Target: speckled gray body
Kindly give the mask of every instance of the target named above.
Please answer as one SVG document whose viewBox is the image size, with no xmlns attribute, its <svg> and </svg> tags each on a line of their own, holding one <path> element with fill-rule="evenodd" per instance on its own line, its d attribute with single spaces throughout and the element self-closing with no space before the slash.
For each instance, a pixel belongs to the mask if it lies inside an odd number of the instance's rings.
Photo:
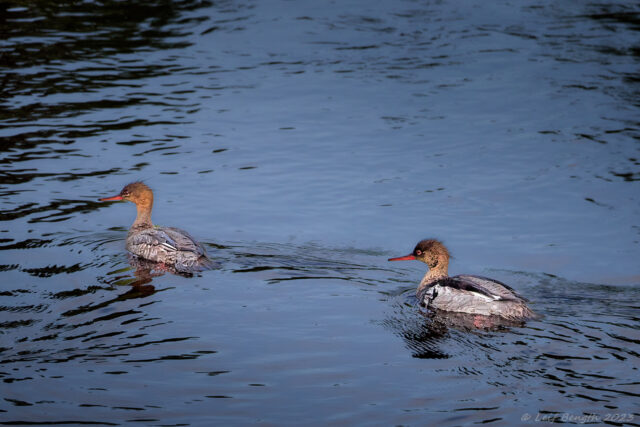
<svg viewBox="0 0 640 427">
<path fill-rule="evenodd" d="M 126 247 L 129 252 L 142 258 L 156 262 L 161 262 L 170 265 L 180 272 L 191 272 L 198 271 L 209 268 L 210 261 L 207 257 L 206 252 L 203 247 L 199 244 L 185 231 L 177 228 L 167 227 L 153 227 L 140 230 L 133 230 L 129 232 L 126 242 Z"/>
<path fill-rule="evenodd" d="M 461 275 L 457 276 L 444 278 L 424 287 L 418 295 L 421 301 L 426 307 L 446 311 L 493 316 L 498 316 L 508 319 L 523 319 L 536 317 L 535 313 L 526 306 L 526 300 L 502 283 L 478 276 Z"/>
</svg>

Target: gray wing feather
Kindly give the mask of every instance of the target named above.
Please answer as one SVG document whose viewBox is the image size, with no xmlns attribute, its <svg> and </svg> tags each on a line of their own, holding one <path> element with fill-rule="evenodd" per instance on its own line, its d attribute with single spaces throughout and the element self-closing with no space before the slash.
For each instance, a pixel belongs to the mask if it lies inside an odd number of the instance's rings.
<svg viewBox="0 0 640 427">
<path fill-rule="evenodd" d="M 134 254 L 153 261 L 170 260 L 174 260 L 178 251 L 178 243 L 166 233 L 160 230 L 150 229 L 133 234 L 127 238 L 127 249 Z"/>
<path fill-rule="evenodd" d="M 487 294 L 502 300 L 523 301 L 527 301 L 525 298 L 516 293 L 516 291 L 507 285 L 501 282 L 481 276 L 467 275 L 459 275 L 454 278 L 468 282 L 479 288 Z"/>
<path fill-rule="evenodd" d="M 201 245 L 196 242 L 194 238 L 185 231 L 177 228 L 171 227 L 163 227 L 161 230 L 173 242 L 177 250 L 182 251 L 189 251 L 194 252 L 201 256 L 206 254 Z"/>
<path fill-rule="evenodd" d="M 132 253 L 143 258 L 153 261 L 173 265 L 177 271 L 191 272 L 214 267 L 213 263 L 208 259 L 205 249 L 192 238 L 189 234 L 182 230 L 170 227 L 156 227 L 137 232 L 131 235 L 127 239 L 127 249 Z"/>
<path fill-rule="evenodd" d="M 151 229 L 149 230 L 145 230 L 135 234 L 128 238 L 128 244 L 139 246 L 140 245 L 145 245 L 153 247 L 163 247 L 169 250 L 178 250 L 178 243 L 166 233 L 160 230 L 155 230 Z"/>
</svg>

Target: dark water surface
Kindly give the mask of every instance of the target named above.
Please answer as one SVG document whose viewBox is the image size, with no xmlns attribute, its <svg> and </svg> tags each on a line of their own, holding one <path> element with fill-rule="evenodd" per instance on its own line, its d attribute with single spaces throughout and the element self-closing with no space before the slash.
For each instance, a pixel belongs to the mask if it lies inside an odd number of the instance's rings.
<svg viewBox="0 0 640 427">
<path fill-rule="evenodd" d="M 7 1 L 0 3 L 0 285 L 0 424 L 193 425 L 287 424 L 340 425 L 507 425 L 548 423 L 640 425 L 640 302 L 640 10 L 627 1 L 598 3 L 563 1 L 514 2 L 322 1 Z M 490 331 L 470 330 L 451 318 L 430 318 L 417 307 L 413 292 L 425 268 L 417 263 L 391 264 L 385 259 L 408 253 L 419 239 L 430 236 L 442 238 L 455 256 L 450 271 L 488 275 L 516 287 L 545 318 L 520 327 Z M 172 275 L 140 276 L 125 253 L 124 239 L 135 214 L 133 205 L 96 202 L 141 178 L 155 190 L 155 223 L 183 227 L 204 243 L 221 268 L 190 278 Z"/>
</svg>

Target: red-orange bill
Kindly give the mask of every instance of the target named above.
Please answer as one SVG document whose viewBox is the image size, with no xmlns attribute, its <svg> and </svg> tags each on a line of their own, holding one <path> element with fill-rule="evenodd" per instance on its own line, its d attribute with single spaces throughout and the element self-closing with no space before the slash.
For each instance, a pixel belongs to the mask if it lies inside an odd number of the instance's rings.
<svg viewBox="0 0 640 427">
<path fill-rule="evenodd" d="M 414 255 L 412 254 L 410 254 L 405 256 L 393 258 L 389 258 L 388 261 L 399 261 L 410 260 L 414 260 L 416 259 Z"/>
<path fill-rule="evenodd" d="M 100 198 L 99 201 L 119 201 L 123 200 L 123 197 L 120 195 L 116 195 L 116 196 L 104 198 Z"/>
</svg>

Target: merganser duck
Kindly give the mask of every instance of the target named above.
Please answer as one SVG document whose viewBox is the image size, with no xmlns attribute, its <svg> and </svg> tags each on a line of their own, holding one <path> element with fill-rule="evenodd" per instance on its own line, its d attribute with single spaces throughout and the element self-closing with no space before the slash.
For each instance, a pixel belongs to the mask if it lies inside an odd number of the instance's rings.
<svg viewBox="0 0 640 427">
<path fill-rule="evenodd" d="M 491 316 L 497 316 L 510 320 L 521 320 L 538 317 L 526 304 L 527 300 L 515 292 L 512 288 L 501 282 L 481 276 L 467 275 L 448 276 L 449 252 L 442 242 L 435 239 L 425 239 L 418 243 L 411 254 L 402 257 L 390 258 L 389 261 L 417 260 L 426 263 L 429 269 L 421 281 L 416 293 L 419 300 L 425 307 L 446 311 Z"/>
<path fill-rule="evenodd" d="M 186 231 L 177 228 L 153 226 L 151 219 L 151 214 L 153 203 L 153 192 L 148 186 L 141 182 L 134 182 L 125 186 L 118 195 L 99 199 L 101 201 L 130 201 L 136 204 L 137 216 L 127 235 L 126 244 L 126 249 L 133 254 L 141 258 L 165 265 L 169 270 L 187 274 L 212 268 L 213 264 L 207 255 L 205 249 L 190 236 Z"/>
</svg>

